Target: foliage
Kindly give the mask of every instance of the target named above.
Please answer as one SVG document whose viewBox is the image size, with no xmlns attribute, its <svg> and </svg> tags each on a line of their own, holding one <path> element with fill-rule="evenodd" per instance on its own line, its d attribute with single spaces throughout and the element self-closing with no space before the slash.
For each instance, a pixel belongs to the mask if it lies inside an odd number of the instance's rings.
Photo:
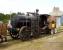
<svg viewBox="0 0 63 50">
<path fill-rule="evenodd" d="M 15 13 L 8 14 L 0 13 L 0 21 L 4 21 L 2 22 L 7 23 L 9 21 L 7 20 L 11 20 L 9 19 L 16 15 L 21 14 L 19 15 L 24 15 L 24 13 L 18 12 L 17 14 Z"/>
<path fill-rule="evenodd" d="M 0 21 L 4 21 L 2 22 L 7 23 L 10 18 L 10 16 L 16 15 L 16 13 L 8 14 L 6 14 L 0 13 Z"/>
</svg>

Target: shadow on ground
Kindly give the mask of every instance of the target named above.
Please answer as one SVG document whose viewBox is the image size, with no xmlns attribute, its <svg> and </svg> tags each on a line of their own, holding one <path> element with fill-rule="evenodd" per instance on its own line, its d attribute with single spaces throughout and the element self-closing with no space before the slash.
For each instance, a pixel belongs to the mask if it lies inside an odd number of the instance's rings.
<svg viewBox="0 0 63 50">
<path fill-rule="evenodd" d="M 6 42 L 0 43 L 0 49 L 3 49 L 4 47 L 4 49 L 8 47 L 18 43 L 18 44 L 31 41 L 37 39 L 47 37 L 51 35 L 49 34 L 45 34 L 38 36 L 39 37 L 28 39 L 30 40 L 23 41 L 19 39 L 17 40 L 12 39 L 8 39 L 8 41 Z"/>
</svg>

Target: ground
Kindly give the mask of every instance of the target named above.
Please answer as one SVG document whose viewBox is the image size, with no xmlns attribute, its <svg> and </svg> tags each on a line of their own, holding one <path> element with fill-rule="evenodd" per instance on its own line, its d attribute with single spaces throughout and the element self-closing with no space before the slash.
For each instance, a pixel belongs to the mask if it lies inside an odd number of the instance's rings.
<svg viewBox="0 0 63 50">
<path fill-rule="evenodd" d="M 56 34 L 43 37 L 40 37 L 40 38 L 27 41 L 22 42 L 21 40 L 13 40 L 11 39 L 7 42 L 1 43 L 0 46 L 0 50 L 63 50 L 63 32 L 59 33 L 56 33 Z"/>
</svg>

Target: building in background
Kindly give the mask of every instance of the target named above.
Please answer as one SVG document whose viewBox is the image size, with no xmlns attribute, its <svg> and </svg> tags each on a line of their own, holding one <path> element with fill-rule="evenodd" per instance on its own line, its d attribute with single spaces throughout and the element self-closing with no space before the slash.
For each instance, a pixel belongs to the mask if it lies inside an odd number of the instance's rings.
<svg viewBox="0 0 63 50">
<path fill-rule="evenodd" d="M 56 28 L 60 27 L 62 25 L 63 19 L 63 15 L 62 17 L 63 13 L 62 11 L 60 11 L 59 7 L 54 7 L 52 12 L 50 12 L 51 17 L 52 16 L 55 16 L 56 20 Z"/>
</svg>

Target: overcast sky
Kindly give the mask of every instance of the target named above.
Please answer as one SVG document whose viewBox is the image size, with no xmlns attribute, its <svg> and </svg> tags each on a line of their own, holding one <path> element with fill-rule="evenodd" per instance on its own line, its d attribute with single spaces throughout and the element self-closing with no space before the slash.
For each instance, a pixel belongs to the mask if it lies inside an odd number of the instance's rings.
<svg viewBox="0 0 63 50">
<path fill-rule="evenodd" d="M 32 13 L 35 9 L 39 9 L 39 12 L 42 13 L 47 13 L 51 12 L 54 6 L 59 7 L 63 12 L 63 0 L 0 0 L 0 14 L 1 12 L 4 13 L 10 13 L 10 11 L 13 12 L 26 12 L 31 11 Z"/>
</svg>

